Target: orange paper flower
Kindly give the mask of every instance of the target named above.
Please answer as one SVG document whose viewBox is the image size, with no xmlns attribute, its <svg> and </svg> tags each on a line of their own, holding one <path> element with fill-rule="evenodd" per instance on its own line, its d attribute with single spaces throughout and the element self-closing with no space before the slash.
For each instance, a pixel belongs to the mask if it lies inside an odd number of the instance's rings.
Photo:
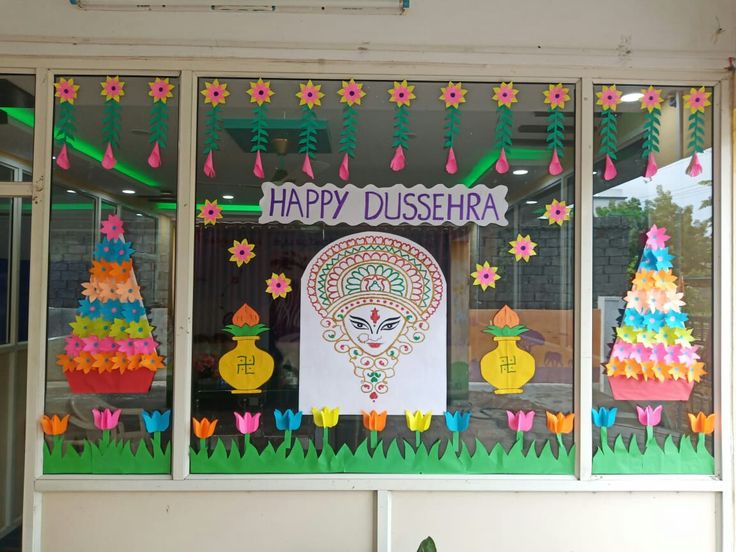
<svg viewBox="0 0 736 552">
<path fill-rule="evenodd" d="M 387 420 L 387 411 L 379 412 L 373 410 L 369 412 L 362 411 L 363 426 L 370 431 L 383 431 L 385 428 Z"/>
<path fill-rule="evenodd" d="M 691 428 L 694 433 L 710 434 L 714 432 L 715 426 L 715 413 L 706 416 L 702 411 L 696 414 L 688 413 Z"/>
<path fill-rule="evenodd" d="M 574 413 L 566 414 L 559 412 L 555 414 L 548 411 L 546 411 L 547 425 L 548 430 L 553 433 L 558 435 L 572 432 L 574 425 Z"/>
<path fill-rule="evenodd" d="M 211 421 L 205 417 L 200 420 L 195 419 L 197 418 L 192 418 L 193 431 L 196 436 L 201 439 L 205 439 L 211 437 L 214 433 L 218 421 L 219 420 L 215 419 Z"/>
<path fill-rule="evenodd" d="M 67 413 L 63 418 L 59 418 L 56 414 L 51 417 L 44 415 L 41 420 L 41 425 L 42 429 L 45 434 L 54 436 L 63 434 L 67 431 L 69 418 L 70 417 Z"/>
</svg>

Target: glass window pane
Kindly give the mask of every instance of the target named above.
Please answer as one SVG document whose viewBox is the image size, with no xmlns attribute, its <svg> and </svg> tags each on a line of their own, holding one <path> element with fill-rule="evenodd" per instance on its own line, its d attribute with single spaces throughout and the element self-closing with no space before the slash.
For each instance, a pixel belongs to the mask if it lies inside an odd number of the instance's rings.
<svg viewBox="0 0 736 552">
<path fill-rule="evenodd" d="M 593 401 L 597 415 L 596 424 L 605 428 L 600 438 L 604 451 L 596 450 L 594 469 L 595 473 L 713 473 L 712 440 L 702 429 L 699 441 L 687 415 L 703 412 L 705 417 L 713 412 L 713 303 L 713 183 L 711 90 L 680 87 L 621 86 L 624 100 L 613 117 L 597 107 L 599 152 L 606 139 L 606 123 L 612 120 L 618 131 L 615 167 L 619 175 L 607 179 L 605 154 L 598 157 L 594 177 L 593 278 L 594 338 Z M 703 111 L 689 109 L 689 96 L 707 100 Z M 692 171 L 695 149 L 702 172 Z M 615 421 L 609 411 L 616 409 Z"/>
<path fill-rule="evenodd" d="M 168 473 L 170 469 L 170 422 L 173 338 L 172 268 L 176 197 L 178 81 L 136 77 L 66 77 L 56 80 L 67 95 L 76 95 L 73 106 L 57 98 L 50 241 L 49 316 L 46 413 L 70 416 L 63 444 L 49 435 L 44 460 L 44 473 Z M 173 95 L 155 103 L 148 92 L 165 86 Z M 110 99 L 100 95 L 101 80 Z M 91 453 L 80 458 L 74 453 L 87 450 Z M 111 446 L 117 454 L 103 454 Z M 119 103 L 113 99 L 124 88 Z M 111 412 L 111 418 L 105 418 L 105 408 Z"/>
<path fill-rule="evenodd" d="M 9 303 L 10 281 L 10 269 L 12 229 L 12 199 L 0 199 L 0 344 L 8 343 L 9 339 Z"/>
<path fill-rule="evenodd" d="M 21 220 L 19 262 L 19 291 L 18 320 L 18 341 L 23 342 L 28 340 L 28 321 L 30 266 L 31 234 L 31 219 L 32 203 L 30 199 L 25 198 L 21 200 Z"/>
<path fill-rule="evenodd" d="M 0 163 L 18 169 L 22 168 L 30 174 L 32 170 L 33 156 L 33 138 L 35 91 L 35 77 L 31 75 L 0 75 L 0 152 L 4 152 L 0 158 Z M 10 181 L 21 180 L 20 175 L 17 179 L 13 173 L 6 177 L 0 165 L 0 181 Z"/>
</svg>

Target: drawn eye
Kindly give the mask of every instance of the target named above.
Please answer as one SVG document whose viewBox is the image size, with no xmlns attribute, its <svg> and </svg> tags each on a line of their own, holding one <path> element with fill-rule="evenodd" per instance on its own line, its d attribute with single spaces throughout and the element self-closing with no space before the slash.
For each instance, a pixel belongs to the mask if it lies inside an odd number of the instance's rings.
<svg viewBox="0 0 736 552">
<path fill-rule="evenodd" d="M 384 330 L 389 331 L 394 329 L 398 326 L 399 322 L 400 321 L 393 321 L 385 324 L 381 327 L 381 330 Z"/>
<path fill-rule="evenodd" d="M 350 321 L 354 328 L 358 330 L 365 330 L 369 329 L 369 326 L 364 322 L 358 319 L 352 318 L 350 318 Z"/>
</svg>

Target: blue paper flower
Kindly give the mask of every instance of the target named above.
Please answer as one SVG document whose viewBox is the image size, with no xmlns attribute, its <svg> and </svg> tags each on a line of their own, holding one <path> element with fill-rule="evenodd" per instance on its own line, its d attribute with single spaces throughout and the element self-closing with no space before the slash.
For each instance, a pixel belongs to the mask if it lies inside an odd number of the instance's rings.
<svg viewBox="0 0 736 552">
<path fill-rule="evenodd" d="M 291 431 L 299 429 L 302 421 L 302 411 L 293 412 L 290 408 L 283 412 L 275 408 L 274 413 L 276 428 L 281 431 Z"/>
<path fill-rule="evenodd" d="M 673 328 L 685 328 L 685 323 L 688 319 L 688 315 L 683 312 L 679 312 L 671 311 L 665 315 L 665 321 L 668 327 Z"/>
<path fill-rule="evenodd" d="M 654 255 L 656 260 L 655 264 L 657 270 L 666 270 L 672 268 L 672 260 L 674 256 L 669 254 L 668 248 L 663 248 L 658 250 Z"/>
<path fill-rule="evenodd" d="M 150 433 L 166 431 L 170 424 L 171 409 L 163 412 L 155 411 L 150 412 L 142 411 L 142 415 L 146 429 Z"/>
<path fill-rule="evenodd" d="M 127 322 L 132 322 L 137 321 L 143 316 L 145 316 L 145 309 L 141 301 L 135 301 L 131 303 L 126 303 L 122 305 L 122 310 L 123 316 Z"/>
<path fill-rule="evenodd" d="M 98 319 L 101 315 L 102 308 L 102 303 L 97 301 L 91 301 L 88 299 L 84 299 L 79 301 L 78 315 L 87 317 L 91 319 Z"/>
<path fill-rule="evenodd" d="M 111 321 L 124 316 L 122 308 L 120 301 L 114 300 L 109 300 L 101 304 L 100 311 L 103 318 Z"/>
<path fill-rule="evenodd" d="M 641 314 L 634 309 L 628 307 L 624 312 L 622 320 L 623 324 L 637 328 L 643 327 L 643 318 Z"/>
<path fill-rule="evenodd" d="M 468 429 L 471 413 L 470 412 L 456 411 L 452 413 L 448 411 L 444 413 L 444 414 L 447 427 L 449 431 L 456 432 L 462 432 Z"/>
<path fill-rule="evenodd" d="M 653 251 L 649 248 L 645 248 L 641 257 L 639 265 L 638 270 L 657 270 L 657 265 L 656 267 L 657 260 L 655 255 Z"/>
<path fill-rule="evenodd" d="M 594 425 L 598 427 L 608 428 L 614 425 L 617 413 L 617 408 L 611 408 L 610 410 L 604 407 L 601 407 L 597 410 L 592 408 L 592 420 Z"/>
<path fill-rule="evenodd" d="M 94 259 L 99 260 L 110 261 L 114 260 L 113 245 L 109 240 L 105 239 L 101 243 L 96 244 L 94 254 Z"/>
<path fill-rule="evenodd" d="M 650 312 L 643 316 L 643 322 L 646 328 L 651 331 L 657 332 L 663 327 L 665 322 L 664 317 L 664 313 L 658 311 Z"/>
<path fill-rule="evenodd" d="M 112 257 L 110 260 L 117 262 L 124 262 L 130 259 L 135 251 L 128 242 L 117 241 L 111 244 L 111 253 Z"/>
</svg>

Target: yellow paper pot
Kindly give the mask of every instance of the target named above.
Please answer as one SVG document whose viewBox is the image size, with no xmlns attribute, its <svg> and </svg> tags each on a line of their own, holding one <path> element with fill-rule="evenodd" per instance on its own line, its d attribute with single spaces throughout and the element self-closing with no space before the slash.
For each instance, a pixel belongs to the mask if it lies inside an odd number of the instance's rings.
<svg viewBox="0 0 736 552">
<path fill-rule="evenodd" d="M 236 336 L 232 338 L 236 343 L 236 347 L 221 357 L 218 365 L 221 378 L 234 388 L 233 393 L 252 394 L 261 393 L 260 387 L 270 379 L 274 371 L 274 359 L 269 353 L 258 348 L 255 342 L 261 339 L 257 336 Z"/>
<path fill-rule="evenodd" d="M 523 386 L 531 380 L 535 373 L 535 361 L 533 356 L 527 352 L 518 348 L 516 342 L 520 340 L 520 336 L 496 336 L 492 339 L 498 343 L 496 348 L 482 357 L 480 363 L 481 375 L 489 383 L 496 388 L 494 394 L 514 394 L 523 393 Z"/>
</svg>

